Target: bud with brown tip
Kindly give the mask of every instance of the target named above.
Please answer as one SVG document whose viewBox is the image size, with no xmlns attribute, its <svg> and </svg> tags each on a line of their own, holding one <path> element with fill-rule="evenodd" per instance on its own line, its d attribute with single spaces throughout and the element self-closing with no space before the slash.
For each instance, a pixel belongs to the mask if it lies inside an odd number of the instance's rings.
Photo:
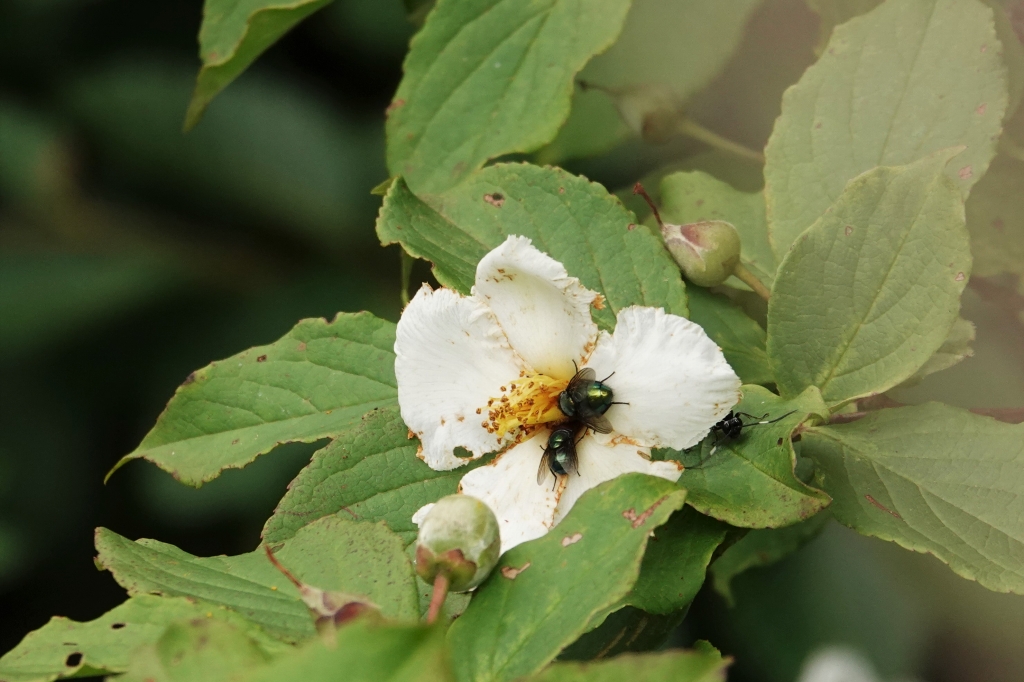
<svg viewBox="0 0 1024 682">
<path fill-rule="evenodd" d="M 680 225 L 664 223 L 656 206 L 641 184 L 637 183 L 634 188 L 634 194 L 640 194 L 648 203 L 658 224 L 666 247 L 688 280 L 699 286 L 708 287 L 720 285 L 737 272 L 740 263 L 741 241 L 736 228 L 730 223 L 720 220 L 708 220 Z"/>
<path fill-rule="evenodd" d="M 480 584 L 495 567 L 500 553 L 500 539 L 497 519 L 489 507 L 479 500 L 468 495 L 456 494 L 443 498 L 433 505 L 419 524 L 416 552 L 416 571 L 426 583 L 434 583 L 439 574 L 446 576 L 451 591 L 460 592 L 469 590 Z"/>
</svg>

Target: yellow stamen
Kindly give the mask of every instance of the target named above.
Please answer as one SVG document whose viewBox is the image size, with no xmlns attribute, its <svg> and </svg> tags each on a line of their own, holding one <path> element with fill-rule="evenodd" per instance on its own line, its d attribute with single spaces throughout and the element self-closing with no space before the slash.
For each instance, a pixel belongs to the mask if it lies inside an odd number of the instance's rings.
<svg viewBox="0 0 1024 682">
<path fill-rule="evenodd" d="M 568 381 L 555 379 L 541 374 L 525 375 L 501 388 L 502 396 L 488 400 L 487 412 L 488 418 L 484 428 L 500 437 L 510 431 L 519 427 L 527 427 L 565 419 L 558 405 L 559 394 L 566 388 Z"/>
</svg>

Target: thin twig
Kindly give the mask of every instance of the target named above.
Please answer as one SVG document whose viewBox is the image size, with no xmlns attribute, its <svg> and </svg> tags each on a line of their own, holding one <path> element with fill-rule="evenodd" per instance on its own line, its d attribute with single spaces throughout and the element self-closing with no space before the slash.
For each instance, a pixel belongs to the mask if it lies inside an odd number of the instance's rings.
<svg viewBox="0 0 1024 682">
<path fill-rule="evenodd" d="M 763 165 L 766 161 L 763 154 L 719 135 L 688 118 L 680 121 L 678 130 L 682 134 L 705 143 L 715 148 L 758 163 Z"/>
<path fill-rule="evenodd" d="M 770 300 L 770 290 L 750 271 L 740 263 L 737 263 L 733 275 L 749 286 L 753 291 L 766 301 Z"/>
<path fill-rule="evenodd" d="M 426 618 L 426 623 L 431 624 L 435 622 L 446 599 L 450 583 L 447 575 L 443 572 L 439 572 L 436 576 L 433 587 L 433 591 L 431 600 Z"/>
<path fill-rule="evenodd" d="M 634 185 L 633 194 L 642 196 L 650 207 L 657 222 L 660 228 L 665 227 L 657 207 L 654 202 L 640 182 L 638 182 Z"/>
</svg>

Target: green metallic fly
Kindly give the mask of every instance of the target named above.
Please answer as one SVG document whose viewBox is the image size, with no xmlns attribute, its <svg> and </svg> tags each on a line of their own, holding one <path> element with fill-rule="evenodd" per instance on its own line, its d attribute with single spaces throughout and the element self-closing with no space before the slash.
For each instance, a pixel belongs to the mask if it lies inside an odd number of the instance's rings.
<svg viewBox="0 0 1024 682">
<path fill-rule="evenodd" d="M 582 439 L 581 432 L 586 432 L 586 425 L 579 422 L 569 421 L 554 428 L 549 436 L 548 442 L 541 459 L 537 477 L 537 481 L 539 485 L 543 484 L 549 472 L 555 477 L 555 487 L 560 476 L 564 476 L 578 472 L 578 458 L 576 447 Z"/>
<path fill-rule="evenodd" d="M 596 380 L 596 372 L 589 367 L 578 370 L 566 388 L 559 396 L 559 407 L 566 417 L 579 420 L 598 433 L 606 434 L 612 432 L 612 425 L 604 415 L 613 404 L 629 404 L 613 401 L 613 390 L 605 383 L 613 374 L 600 381 Z"/>
</svg>

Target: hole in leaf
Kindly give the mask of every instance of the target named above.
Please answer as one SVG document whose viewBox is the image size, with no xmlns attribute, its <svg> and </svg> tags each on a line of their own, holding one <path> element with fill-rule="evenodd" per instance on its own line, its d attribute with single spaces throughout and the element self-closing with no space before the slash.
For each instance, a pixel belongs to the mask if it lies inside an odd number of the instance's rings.
<svg viewBox="0 0 1024 682">
<path fill-rule="evenodd" d="M 111 626 L 112 629 L 119 629 L 124 628 L 126 624 L 125 623 L 117 622 L 118 623 L 113 623 Z"/>
<path fill-rule="evenodd" d="M 65 661 L 65 665 L 68 667 L 77 667 L 81 662 L 84 655 L 80 652 L 75 652 L 68 655 Z"/>
</svg>

